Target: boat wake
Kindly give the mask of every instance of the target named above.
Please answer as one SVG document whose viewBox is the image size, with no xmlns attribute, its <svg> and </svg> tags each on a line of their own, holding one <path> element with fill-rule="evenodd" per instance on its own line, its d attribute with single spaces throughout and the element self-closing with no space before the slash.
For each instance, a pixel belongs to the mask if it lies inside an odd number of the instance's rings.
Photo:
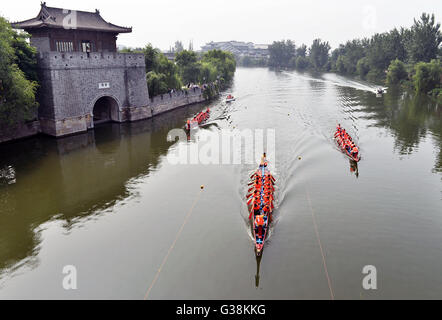
<svg viewBox="0 0 442 320">
<path fill-rule="evenodd" d="M 359 80 L 352 80 L 346 77 L 343 77 L 336 74 L 331 73 L 327 73 L 323 74 L 319 77 L 315 77 L 310 75 L 298 73 L 287 72 L 294 77 L 306 80 L 315 82 L 319 82 L 333 85 L 339 87 L 347 87 L 359 90 L 364 91 L 375 93 L 380 86 Z M 384 87 L 381 88 L 385 89 Z"/>
</svg>

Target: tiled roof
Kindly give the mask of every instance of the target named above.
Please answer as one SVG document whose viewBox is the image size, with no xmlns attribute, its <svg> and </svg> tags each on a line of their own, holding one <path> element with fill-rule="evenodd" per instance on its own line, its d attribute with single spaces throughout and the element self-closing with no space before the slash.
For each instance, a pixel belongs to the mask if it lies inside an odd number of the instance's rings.
<svg viewBox="0 0 442 320">
<path fill-rule="evenodd" d="M 122 27 L 106 22 L 101 16 L 98 10 L 94 12 L 90 12 L 71 10 L 59 8 L 47 7 L 45 3 L 41 3 L 41 9 L 37 17 L 27 20 L 10 24 L 14 28 L 27 30 L 46 27 L 51 28 L 58 28 L 73 29 L 97 31 L 120 33 L 127 33 L 132 32 L 132 28 Z"/>
</svg>

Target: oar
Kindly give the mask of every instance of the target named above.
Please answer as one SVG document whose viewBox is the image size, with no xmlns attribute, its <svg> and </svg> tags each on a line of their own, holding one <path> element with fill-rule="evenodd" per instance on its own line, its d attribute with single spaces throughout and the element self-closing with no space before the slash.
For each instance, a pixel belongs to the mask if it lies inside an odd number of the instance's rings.
<svg viewBox="0 0 442 320">
<path fill-rule="evenodd" d="M 258 174 L 255 172 L 249 177 L 252 178 Z"/>
<path fill-rule="evenodd" d="M 255 193 L 253 192 L 254 193 L 250 193 L 246 195 L 246 199 L 251 198 L 249 197 L 254 196 Z"/>
<path fill-rule="evenodd" d="M 252 215 L 254 211 L 254 207 L 253 206 L 250 212 L 248 220 L 249 218 L 249 221 L 252 217 Z"/>
</svg>

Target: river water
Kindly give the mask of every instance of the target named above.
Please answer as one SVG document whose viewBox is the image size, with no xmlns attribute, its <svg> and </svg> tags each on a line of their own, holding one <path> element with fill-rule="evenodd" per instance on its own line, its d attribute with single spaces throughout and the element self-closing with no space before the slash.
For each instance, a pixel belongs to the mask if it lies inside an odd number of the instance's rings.
<svg viewBox="0 0 442 320">
<path fill-rule="evenodd" d="M 237 101 L 227 104 L 221 100 L 185 107 L 149 120 L 126 124 L 104 124 L 87 133 L 59 139 L 42 136 L 0 146 L 0 299 L 18 298 L 65 299 L 332 299 L 442 298 L 442 198 L 441 109 L 424 97 L 413 97 L 406 93 L 394 91 L 377 98 L 373 92 L 375 85 L 331 74 L 317 74 L 238 68 L 231 90 Z M 190 154 L 207 143 L 197 135 L 218 134 L 227 130 L 263 132 L 266 142 L 275 142 L 267 150 L 272 161 L 270 168 L 277 178 L 275 219 L 261 259 L 255 258 L 245 202 L 249 174 L 257 165 L 244 160 L 248 151 L 242 147 L 240 164 L 208 164 L 200 160 L 193 163 L 174 163 L 172 155 L 185 149 Z M 362 159 L 356 168 L 336 147 L 331 139 L 337 121 L 346 128 L 359 143 Z M 170 130 L 183 127 L 186 119 L 209 106 L 212 119 L 187 141 L 175 142 L 168 138 Z M 77 290 L 64 290 L 64 266 L 75 266 Z M 363 268 L 369 264 L 376 269 L 376 290 L 365 290 Z"/>
</svg>

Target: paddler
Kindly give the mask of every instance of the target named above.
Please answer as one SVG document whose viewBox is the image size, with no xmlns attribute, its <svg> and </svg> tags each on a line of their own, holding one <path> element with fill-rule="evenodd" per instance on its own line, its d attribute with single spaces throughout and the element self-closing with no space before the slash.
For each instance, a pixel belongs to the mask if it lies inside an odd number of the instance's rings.
<svg viewBox="0 0 442 320">
<path fill-rule="evenodd" d="M 262 215 L 257 215 L 255 218 L 255 234 L 257 234 L 262 235 L 262 231 L 264 223 L 264 216 Z"/>
<path fill-rule="evenodd" d="M 261 158 L 260 165 L 258 166 L 263 167 L 267 167 L 266 153 L 263 153 L 263 156 Z"/>
<path fill-rule="evenodd" d="M 358 154 L 358 150 L 359 151 L 357 147 L 358 146 L 354 146 L 352 150 L 352 156 L 356 158 L 357 158 Z"/>
<path fill-rule="evenodd" d="M 255 201 L 257 200 L 255 199 L 253 208 L 255 216 L 260 214 L 260 208 L 259 201 Z"/>
</svg>

